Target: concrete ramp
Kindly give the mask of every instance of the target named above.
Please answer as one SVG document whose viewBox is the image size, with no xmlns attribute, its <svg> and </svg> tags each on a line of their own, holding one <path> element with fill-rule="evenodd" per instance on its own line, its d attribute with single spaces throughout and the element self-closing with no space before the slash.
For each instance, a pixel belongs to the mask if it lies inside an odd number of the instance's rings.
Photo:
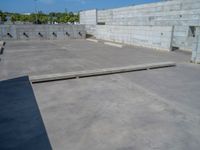
<svg viewBox="0 0 200 150">
<path fill-rule="evenodd" d="M 64 80 L 78 78 L 88 77 L 93 76 L 97 76 L 113 74 L 130 72 L 137 71 L 152 69 L 155 69 L 167 67 L 171 67 L 176 66 L 176 63 L 172 62 L 162 62 L 160 63 L 154 63 L 148 64 L 136 65 L 120 67 L 110 68 L 93 70 L 81 71 L 75 72 L 61 73 L 55 74 L 51 74 L 35 76 L 30 76 L 30 81 L 33 83 L 46 82 L 60 80 Z"/>
<path fill-rule="evenodd" d="M 52 149 L 46 132 L 36 100 L 33 91 L 31 84 L 28 77 L 21 77 L 19 78 L 13 79 L 0 82 L 0 139 L 0 149 L 3 150 L 50 150 Z"/>
</svg>

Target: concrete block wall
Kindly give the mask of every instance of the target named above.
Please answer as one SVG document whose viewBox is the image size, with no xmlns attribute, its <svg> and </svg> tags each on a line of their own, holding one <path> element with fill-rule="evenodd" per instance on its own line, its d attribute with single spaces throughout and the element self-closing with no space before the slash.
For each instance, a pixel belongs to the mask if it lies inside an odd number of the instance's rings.
<svg viewBox="0 0 200 150">
<path fill-rule="evenodd" d="M 199 27 L 196 29 L 197 35 L 195 38 L 193 45 L 192 57 L 191 60 L 192 62 L 200 64 L 200 27 Z"/>
<path fill-rule="evenodd" d="M 80 24 L 89 25 L 96 25 L 97 23 L 97 10 L 95 9 L 91 10 L 83 11 L 80 12 Z"/>
<path fill-rule="evenodd" d="M 110 8 L 110 10 L 98 10 L 97 13 L 97 22 L 105 22 L 106 25 L 108 22 L 111 22 L 109 21 L 113 19 L 113 12 Z"/>
<path fill-rule="evenodd" d="M 96 33 L 96 25 L 85 25 L 85 27 L 87 34 L 92 35 L 94 35 L 95 37 Z"/>
<path fill-rule="evenodd" d="M 172 45 L 175 47 L 180 47 L 178 48 L 190 51 L 192 50 L 192 42 L 193 38 L 189 37 L 188 38 L 188 34 L 184 34 L 189 32 L 189 26 L 199 26 L 200 24 L 200 0 L 173 0 L 175 1 L 171 1 L 155 3 L 142 5 L 126 7 L 114 9 L 99 11 L 98 12 L 97 22 L 100 20 L 102 23 L 103 21 L 108 25 L 144 25 L 175 26 L 175 30 L 174 37 Z M 180 31 L 176 32 L 176 28 Z M 181 26 L 181 31 L 179 29 Z M 179 33 L 182 32 L 181 34 Z"/>
<path fill-rule="evenodd" d="M 199 15 L 200 9 L 200 0 L 174 0 L 176 1 L 171 1 L 161 2 L 149 4 L 140 5 L 125 7 L 114 9 L 99 11 L 98 12 L 97 22 L 99 21 L 103 21 L 108 25 L 155 25 L 174 26 L 191 25 L 196 26 L 200 24 L 200 13 Z"/>
<path fill-rule="evenodd" d="M 163 50 L 167 50 L 167 51 L 171 50 L 171 44 L 173 27 L 171 26 L 126 26 L 106 25 L 104 26 L 98 25 L 96 27 L 96 37 L 99 39 L 123 43 L 132 45 L 136 45 L 141 46 L 153 48 Z"/>
<path fill-rule="evenodd" d="M 193 46 L 194 38 L 189 36 L 189 30 L 190 26 L 200 26 L 200 0 L 170 0 L 172 1 L 167 1 L 148 4 L 139 5 L 119 8 L 114 9 L 102 10 L 97 10 L 97 20 L 93 21 L 93 22 L 97 21 L 97 23 L 105 23 L 105 25 L 109 25 L 130 26 L 174 26 L 174 30 L 172 44 L 173 47 L 178 47 L 183 50 L 192 51 Z"/>
<path fill-rule="evenodd" d="M 189 27 L 187 26 L 176 26 L 174 27 L 173 38 L 172 45 L 173 47 L 177 47 L 183 50 L 187 51 L 191 51 L 193 46 L 193 43 L 195 39 L 195 37 L 189 35 Z"/>
<path fill-rule="evenodd" d="M 75 39 L 81 39 L 86 37 L 86 33 L 85 28 L 83 25 L 0 25 L 0 40 L 56 40 Z"/>
</svg>

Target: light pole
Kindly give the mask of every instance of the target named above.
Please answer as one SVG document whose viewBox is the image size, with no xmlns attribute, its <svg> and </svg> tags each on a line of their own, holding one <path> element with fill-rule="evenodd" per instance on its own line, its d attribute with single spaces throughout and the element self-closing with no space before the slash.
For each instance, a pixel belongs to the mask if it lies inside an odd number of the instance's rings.
<svg viewBox="0 0 200 150">
<path fill-rule="evenodd" d="M 34 0 L 35 4 L 35 19 L 36 19 L 35 21 L 36 25 L 38 21 L 37 10 L 37 0 Z"/>
</svg>

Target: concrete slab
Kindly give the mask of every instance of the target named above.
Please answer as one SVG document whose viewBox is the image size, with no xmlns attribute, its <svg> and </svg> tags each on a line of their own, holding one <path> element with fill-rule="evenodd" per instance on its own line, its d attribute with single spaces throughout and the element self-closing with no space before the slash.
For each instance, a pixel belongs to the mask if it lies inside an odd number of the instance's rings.
<svg viewBox="0 0 200 150">
<path fill-rule="evenodd" d="M 199 77 L 200 71 L 198 64 L 194 65 L 189 63 L 184 63 L 180 64 L 177 64 L 177 67 L 161 69 L 157 70 L 150 70 L 147 72 L 136 72 L 122 75 L 131 82 L 133 82 L 143 88 L 162 97 L 170 103 L 177 107 L 178 108 L 184 110 L 188 112 L 192 115 L 200 115 L 199 106 L 200 108 L 200 102 L 199 100 L 200 94 L 199 90 L 200 86 L 200 75 Z"/>
<path fill-rule="evenodd" d="M 29 41 L 7 42 L 3 56 L 0 65 L 0 80 L 26 75 L 39 75 L 60 73 L 90 70 L 107 68 L 128 66 L 133 65 L 137 65 L 141 64 L 163 62 L 167 61 L 180 62 L 189 62 L 191 54 L 179 52 L 178 51 L 169 53 L 170 52 L 162 52 L 151 49 L 144 48 L 138 47 L 126 46 L 122 49 L 105 45 L 102 43 L 95 43 L 84 40 L 69 40 L 65 41 Z"/>
<path fill-rule="evenodd" d="M 31 84 L 29 81 L 28 77 L 20 77 L 20 78 L 9 80 L 4 81 L 0 81 L 0 107 L 1 105 L 0 112 L 0 149 L 3 150 L 13 149 L 14 150 L 28 150 L 26 149 L 33 150 L 39 149 L 46 150 L 52 150 L 41 116 L 32 88 Z"/>
<path fill-rule="evenodd" d="M 188 93 L 179 98 L 179 94 L 177 95 L 179 102 L 174 102 L 170 95 L 184 91 L 187 87 L 179 87 L 174 90 L 166 88 L 165 85 L 174 84 L 176 86 L 179 81 L 189 77 L 191 81 L 193 76 L 187 77 L 187 74 L 181 74 L 177 81 L 169 76 L 175 70 L 170 68 L 163 72 L 157 75 L 152 73 L 151 78 L 144 79 L 145 72 L 140 78 L 140 72 L 137 72 L 137 78 L 127 78 L 130 74 L 104 76 L 89 78 L 37 84 L 33 85 L 37 99 L 53 149 L 66 150 L 64 149 L 75 150 L 89 150 L 87 149 L 100 150 L 149 149 L 159 149 L 166 150 L 170 149 L 179 150 L 189 150 L 187 149 L 199 150 L 200 143 L 199 108 L 194 111 L 190 111 L 195 104 L 193 102 L 190 109 L 185 103 L 181 104 L 183 98 L 190 104 L 191 98 L 194 100 L 199 98 L 199 84 L 193 87 L 193 99 Z M 151 79 L 151 86 L 162 92 L 153 92 L 144 86 L 149 84 L 145 84 L 141 86 L 136 82 L 147 82 Z M 161 95 L 166 89 L 167 98 Z M 152 72 L 160 72 L 156 70 L 151 70 L 148 74 Z M 170 73 L 168 74 L 165 80 L 165 73 Z M 131 79 L 138 80 L 135 82 Z M 187 83 L 192 85 L 192 82 Z"/>
<path fill-rule="evenodd" d="M 112 150 L 147 149 L 153 150 L 158 149 L 166 150 L 170 149 L 179 150 L 199 150 L 200 144 L 200 123 L 199 98 L 200 80 L 199 78 L 200 70 L 198 65 L 190 64 L 189 62 L 191 54 L 179 51 L 171 52 L 162 52 L 146 48 L 126 46 L 122 48 L 118 48 L 105 45 L 102 43 L 94 43 L 84 40 L 71 40 L 67 41 L 34 41 L 8 42 L 5 51 L 4 56 L 0 64 L 0 79 L 18 76 L 25 74 L 34 75 L 40 75 L 109 68 L 160 62 L 169 61 L 174 61 L 177 65 L 177 67 L 139 72 L 119 74 L 55 82 L 49 82 L 33 85 L 36 99 L 52 148 L 62 150 Z M 1 97 L 8 95 L 13 99 L 18 98 L 14 93 L 22 86 L 18 84 L 9 88 L 12 92 L 4 94 L 4 87 L 0 87 L 2 92 Z M 18 115 L 23 118 L 34 118 L 28 113 L 30 109 L 25 109 L 28 112 Z M 16 92 L 22 96 L 27 93 L 27 87 L 21 92 Z M 32 102 L 28 99 L 23 104 L 33 106 Z M 4 119 L 0 123 L 5 129 L 4 120 L 8 124 L 9 120 Z M 21 110 L 16 110 L 16 114 L 21 113 Z M 26 136 L 31 136 L 30 132 Z M 13 117 L 19 117 L 14 114 Z M 35 123 L 30 124 L 35 126 Z M 12 107 L 17 106 L 13 104 Z M 11 109 L 5 109 L 10 111 Z"/>
</svg>

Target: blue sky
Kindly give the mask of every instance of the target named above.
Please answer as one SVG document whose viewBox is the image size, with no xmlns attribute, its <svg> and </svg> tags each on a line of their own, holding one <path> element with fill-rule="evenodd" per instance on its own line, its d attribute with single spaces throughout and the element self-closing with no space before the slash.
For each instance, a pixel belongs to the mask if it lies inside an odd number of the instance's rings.
<svg viewBox="0 0 200 150">
<path fill-rule="evenodd" d="M 38 10 L 42 10 L 44 12 L 53 12 L 51 11 L 58 12 L 62 12 L 66 9 L 69 11 L 77 12 L 81 10 L 97 8 L 98 9 L 102 9 L 113 8 L 131 5 L 136 4 L 148 3 L 153 2 L 157 2 L 161 0 L 37 0 L 37 4 Z M 0 0 L 0 10 L 5 11 L 14 12 L 25 13 L 34 12 L 34 8 L 35 8 L 34 4 L 35 4 L 34 0 Z"/>
</svg>

